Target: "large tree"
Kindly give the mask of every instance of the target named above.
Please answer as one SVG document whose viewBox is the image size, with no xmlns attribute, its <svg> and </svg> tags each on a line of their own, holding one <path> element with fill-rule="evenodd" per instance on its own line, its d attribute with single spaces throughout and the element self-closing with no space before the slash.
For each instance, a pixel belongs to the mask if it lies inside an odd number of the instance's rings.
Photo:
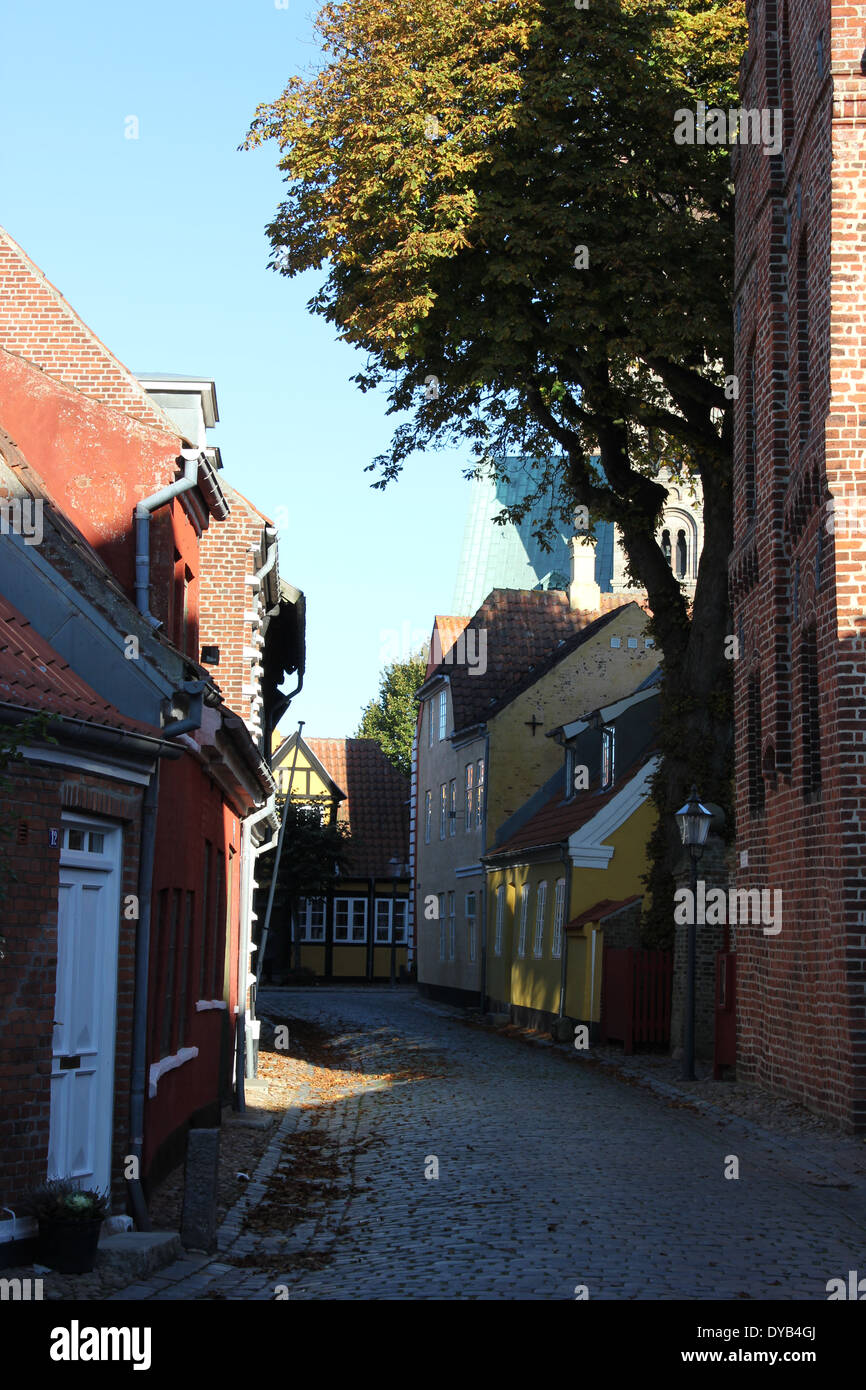
<svg viewBox="0 0 866 1390">
<path fill-rule="evenodd" d="M 292 78 L 281 97 L 258 110 L 246 144 L 275 139 L 288 190 L 271 226 L 272 264 L 285 275 L 321 268 L 324 282 L 309 306 L 368 354 L 360 388 L 387 387 L 390 411 L 404 415 L 387 453 L 373 463 L 384 487 L 414 451 L 470 442 L 478 461 L 518 453 L 538 460 L 539 496 L 558 472 L 568 500 L 620 528 L 632 579 L 648 593 L 665 670 L 662 727 L 664 765 L 654 790 L 660 815 L 653 886 L 657 913 L 666 918 L 675 843 L 671 812 L 696 778 L 705 797 L 730 807 L 730 667 L 723 642 L 729 628 L 726 568 L 732 533 L 732 192 L 728 146 L 675 141 L 677 110 L 737 106 L 737 75 L 747 33 L 743 0 L 589 0 L 585 9 L 563 0 L 348 0 L 325 6 L 317 20 L 326 60 L 313 76 Z M 701 483 L 706 534 L 692 609 L 655 537 L 666 492 L 655 478 L 660 462 Z M 565 518 L 540 513 L 527 503 L 539 534 Z"/>
<path fill-rule="evenodd" d="M 427 668 L 427 654 L 417 653 L 402 661 L 396 660 L 388 665 L 381 674 L 378 697 L 368 703 L 364 709 L 355 737 L 368 737 L 376 740 L 389 760 L 399 771 L 408 776 L 411 770 L 411 752 L 417 717 L 418 705 L 415 693 L 424 681 Z"/>
</svg>

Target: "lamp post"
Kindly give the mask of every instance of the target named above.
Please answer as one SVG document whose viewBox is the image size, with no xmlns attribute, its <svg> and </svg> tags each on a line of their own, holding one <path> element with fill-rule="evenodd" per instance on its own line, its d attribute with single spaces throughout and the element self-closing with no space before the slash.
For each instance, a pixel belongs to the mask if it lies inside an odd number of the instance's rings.
<svg viewBox="0 0 866 1390">
<path fill-rule="evenodd" d="M 688 850 L 690 858 L 690 883 L 692 908 L 688 925 L 688 946 L 685 1029 L 682 1076 L 684 1080 L 694 1081 L 695 1032 L 696 956 L 696 924 L 697 862 L 703 852 L 713 814 L 699 800 L 696 786 L 693 784 L 688 802 L 675 813 L 683 844 Z"/>
</svg>

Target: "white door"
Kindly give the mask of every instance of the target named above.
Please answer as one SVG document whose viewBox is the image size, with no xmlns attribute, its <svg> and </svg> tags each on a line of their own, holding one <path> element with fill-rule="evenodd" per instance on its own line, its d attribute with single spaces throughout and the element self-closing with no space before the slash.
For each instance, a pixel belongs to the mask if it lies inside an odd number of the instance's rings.
<svg viewBox="0 0 866 1390">
<path fill-rule="evenodd" d="M 110 1184 L 120 892 L 119 874 L 121 837 L 119 829 L 106 823 L 71 815 L 63 817 L 58 914 L 58 945 L 52 1064 L 48 1178 L 73 1177 L 82 1186 L 106 1190 Z"/>
</svg>

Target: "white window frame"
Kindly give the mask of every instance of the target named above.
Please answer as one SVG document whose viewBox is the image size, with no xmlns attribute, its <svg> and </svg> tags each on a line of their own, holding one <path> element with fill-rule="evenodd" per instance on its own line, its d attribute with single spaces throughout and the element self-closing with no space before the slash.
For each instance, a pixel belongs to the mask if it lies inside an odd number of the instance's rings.
<svg viewBox="0 0 866 1390">
<path fill-rule="evenodd" d="M 613 726 L 605 726 L 602 730 L 601 777 L 600 785 L 602 790 L 608 790 L 613 786 L 615 778 L 615 730 Z"/>
<path fill-rule="evenodd" d="M 429 845 L 431 837 L 432 809 L 432 791 L 429 790 L 425 792 L 425 843 Z"/>
<path fill-rule="evenodd" d="M 447 782 L 440 784 L 440 818 L 439 837 L 440 841 L 445 841 L 447 834 L 447 794 L 448 796 Z"/>
<path fill-rule="evenodd" d="M 446 930 L 445 907 L 445 893 L 441 891 L 438 895 L 439 934 L 440 938 L 439 953 L 440 962 L 446 960 Z"/>
<path fill-rule="evenodd" d="M 393 943 L 399 946 L 407 943 L 408 903 L 405 898 L 377 897 L 374 904 L 374 945 L 391 945 L 393 935 Z"/>
<path fill-rule="evenodd" d="M 505 901 L 506 890 L 504 885 L 500 885 L 497 889 L 496 902 L 496 913 L 494 947 L 494 953 L 497 957 L 502 955 Z"/>
<path fill-rule="evenodd" d="M 526 940 L 527 934 L 530 885 L 526 882 L 521 888 L 518 947 L 517 953 L 520 958 L 524 958 L 526 954 Z"/>
<path fill-rule="evenodd" d="M 367 918 L 368 900 L 364 897 L 346 895 L 334 898 L 334 915 L 333 940 L 335 944 L 347 945 L 352 944 L 366 944 L 368 923 Z M 341 904 L 347 905 L 345 909 L 347 920 L 345 924 L 338 924 L 338 915 L 342 914 Z M 361 907 L 362 923 L 355 921 L 357 904 Z M 339 935 L 343 931 L 346 935 Z M 348 904 L 352 904 L 351 910 Z"/>
<path fill-rule="evenodd" d="M 467 935 L 468 957 L 470 962 L 474 962 L 476 958 L 477 918 L 477 894 L 473 892 L 465 894 L 465 912 L 467 928 Z"/>
<path fill-rule="evenodd" d="M 540 960 L 543 956 L 544 934 L 547 891 L 547 880 L 541 880 L 537 886 L 536 916 L 533 949 L 533 957 Z"/>
<path fill-rule="evenodd" d="M 429 712 L 428 727 L 428 746 L 432 749 L 434 742 L 434 730 L 435 708 L 435 696 L 431 696 L 427 703 Z"/>
<path fill-rule="evenodd" d="M 311 899 L 303 898 L 298 900 L 297 919 L 299 930 L 299 940 L 304 944 L 324 944 L 326 935 L 326 923 L 325 919 L 326 909 L 325 900 L 321 898 Z M 319 935 L 313 935 L 313 931 L 320 931 Z"/>
<path fill-rule="evenodd" d="M 465 829 L 469 833 L 473 827 L 475 794 L 474 789 L 474 761 L 466 765 L 464 772 Z"/>
<path fill-rule="evenodd" d="M 560 878 L 556 881 L 555 890 L 555 897 L 553 931 L 552 948 L 552 958 L 557 959 L 561 958 L 562 952 L 565 905 L 565 878 Z"/>
<path fill-rule="evenodd" d="M 456 824 L 457 820 L 456 805 L 456 779 L 450 779 L 449 784 L 449 837 L 456 835 Z"/>
<path fill-rule="evenodd" d="M 449 961 L 454 961 L 456 957 L 456 894 L 454 890 L 449 890 L 448 895 L 448 941 Z"/>
<path fill-rule="evenodd" d="M 443 741 L 446 737 L 447 729 L 447 690 L 443 688 L 439 694 L 439 741 Z"/>
<path fill-rule="evenodd" d="M 476 807 L 476 812 L 475 823 L 478 828 L 482 825 L 484 807 L 483 803 L 484 799 L 485 771 L 483 758 L 477 760 L 476 767 L 475 795 Z"/>
<path fill-rule="evenodd" d="M 575 750 L 571 747 L 567 747 L 565 754 L 565 799 L 569 800 L 573 798 L 575 794 Z"/>
</svg>

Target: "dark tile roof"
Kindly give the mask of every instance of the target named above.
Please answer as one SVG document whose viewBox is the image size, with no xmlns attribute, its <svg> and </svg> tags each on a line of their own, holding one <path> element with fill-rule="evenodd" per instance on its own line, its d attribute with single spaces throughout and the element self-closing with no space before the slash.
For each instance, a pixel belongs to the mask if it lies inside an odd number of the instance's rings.
<svg viewBox="0 0 866 1390">
<path fill-rule="evenodd" d="M 553 779 L 555 788 L 539 810 L 505 841 L 486 854 L 485 860 L 512 856 L 516 853 L 564 843 L 573 833 L 591 820 L 636 774 L 653 753 L 652 749 L 645 751 L 621 776 L 617 776 L 613 786 L 605 791 L 579 791 L 570 801 L 564 798 L 564 773 L 558 773 Z"/>
<path fill-rule="evenodd" d="M 47 712 L 98 725 L 158 737 L 160 731 L 152 726 L 125 716 L 92 689 L 32 627 L 27 619 L 0 595 L 0 704 Z"/>
<path fill-rule="evenodd" d="M 394 871 L 389 862 L 393 857 L 408 864 L 409 850 L 409 780 L 390 763 L 375 740 L 366 738 L 326 739 L 303 739 L 334 781 L 346 794 L 346 800 L 340 803 L 337 819 L 348 823 L 352 836 L 350 867 L 352 873 L 362 877 L 391 877 Z"/>
<path fill-rule="evenodd" d="M 444 660 L 428 674 L 427 680 L 445 674 L 450 680 L 455 732 L 487 720 L 574 650 L 602 630 L 620 610 L 633 602 L 628 595 L 604 595 L 606 612 L 594 613 L 570 609 L 567 593 L 557 590 L 538 591 L 495 589 L 465 626 L 479 635 L 467 638 L 466 651 L 477 664 Z M 481 671 L 484 661 L 475 659 L 484 654 L 487 669 Z"/>
</svg>

